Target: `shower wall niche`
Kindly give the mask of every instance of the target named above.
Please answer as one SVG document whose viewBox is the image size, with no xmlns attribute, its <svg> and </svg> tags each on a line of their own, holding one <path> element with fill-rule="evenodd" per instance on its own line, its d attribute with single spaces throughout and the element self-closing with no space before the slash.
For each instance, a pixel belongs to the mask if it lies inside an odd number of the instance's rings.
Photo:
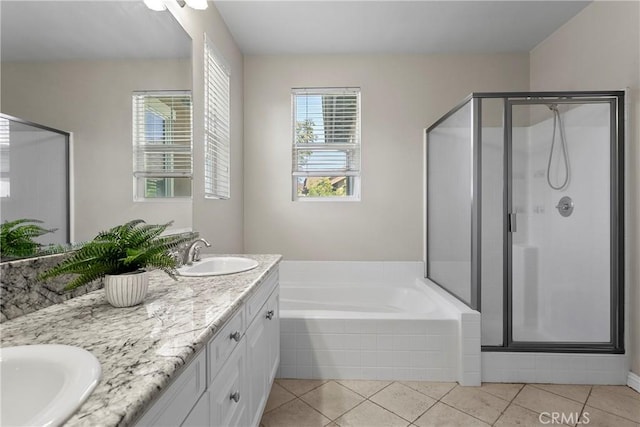
<svg viewBox="0 0 640 427">
<path fill-rule="evenodd" d="M 623 142 L 624 91 L 607 92 L 475 93 L 428 129 L 426 143 L 426 276 L 482 313 L 482 345 L 484 350 L 539 351 L 623 352 Z"/>
</svg>

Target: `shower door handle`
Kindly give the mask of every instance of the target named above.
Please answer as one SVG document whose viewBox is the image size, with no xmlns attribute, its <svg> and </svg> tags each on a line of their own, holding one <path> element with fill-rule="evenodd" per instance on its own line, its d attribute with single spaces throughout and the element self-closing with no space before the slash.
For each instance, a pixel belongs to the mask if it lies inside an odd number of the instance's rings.
<svg viewBox="0 0 640 427">
<path fill-rule="evenodd" d="M 516 213 L 509 213 L 508 216 L 508 231 L 514 234 L 517 230 L 517 228 Z"/>
</svg>

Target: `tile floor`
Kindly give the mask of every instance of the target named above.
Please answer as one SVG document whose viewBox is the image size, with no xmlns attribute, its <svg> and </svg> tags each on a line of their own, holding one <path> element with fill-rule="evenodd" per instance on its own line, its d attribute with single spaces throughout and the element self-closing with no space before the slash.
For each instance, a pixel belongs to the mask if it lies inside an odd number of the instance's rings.
<svg viewBox="0 0 640 427">
<path fill-rule="evenodd" d="M 497 426 L 502 427 L 560 425 L 562 420 L 553 420 L 544 414 L 565 413 L 564 425 L 585 425 L 599 427 L 640 427 L 640 394 L 625 386 L 611 386 L 485 383 L 480 387 L 462 387 L 454 383 L 333 380 L 298 380 L 276 379 L 271 391 L 261 422 L 261 427 L 318 427 L 322 426 L 359 427 L 416 427 Z"/>
</svg>

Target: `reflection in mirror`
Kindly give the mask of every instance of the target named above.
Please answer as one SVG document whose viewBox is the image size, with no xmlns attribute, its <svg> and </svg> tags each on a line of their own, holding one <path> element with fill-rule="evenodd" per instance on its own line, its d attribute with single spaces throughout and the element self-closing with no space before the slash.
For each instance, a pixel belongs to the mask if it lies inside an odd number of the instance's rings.
<svg viewBox="0 0 640 427">
<path fill-rule="evenodd" d="M 69 134 L 55 129 L 0 114 L 0 215 L 4 224 L 26 219 L 31 219 L 39 222 L 19 222 L 11 230 L 3 225 L 3 236 L 16 236 L 16 249 L 11 248 L 12 240 L 2 241 L 7 247 L 1 248 L 3 259 L 8 256 L 19 257 L 36 255 L 38 249 L 52 245 L 65 245 L 70 242 L 69 227 Z M 33 244 L 25 241 L 27 237 Z M 44 234 L 43 230 L 50 230 Z"/>
<path fill-rule="evenodd" d="M 0 32 L 2 114 L 61 131 L 55 134 L 67 135 L 65 145 L 71 140 L 68 158 L 63 152 L 46 154 L 34 145 L 22 153 L 1 141 L 0 191 L 3 195 L 0 222 L 21 218 L 43 220 L 43 228 L 57 228 L 56 233 L 48 233 L 37 240 L 44 244 L 89 241 L 100 231 L 135 218 L 143 218 L 152 224 L 174 221 L 174 231 L 191 229 L 191 202 L 189 197 L 171 200 L 148 199 L 136 203 L 133 189 L 132 94 L 138 91 L 191 91 L 191 39 L 169 11 L 153 12 L 140 1 L 2 1 Z M 53 192 L 50 178 L 39 177 L 35 172 L 56 168 L 64 170 L 69 157 L 70 184 Z M 23 175 L 27 202 L 34 204 L 34 210 L 24 213 L 14 213 L 6 202 L 18 195 L 17 175 Z M 68 192 L 71 207 L 65 214 L 65 219 L 54 223 L 49 218 L 54 206 L 69 205 L 65 200 Z M 14 166 L 14 160 L 33 152 L 35 157 L 24 158 L 28 167 Z M 32 133 L 44 139 L 43 131 L 16 131 L 17 138 Z M 9 129 L 13 136 L 13 125 L 9 122 Z"/>
</svg>

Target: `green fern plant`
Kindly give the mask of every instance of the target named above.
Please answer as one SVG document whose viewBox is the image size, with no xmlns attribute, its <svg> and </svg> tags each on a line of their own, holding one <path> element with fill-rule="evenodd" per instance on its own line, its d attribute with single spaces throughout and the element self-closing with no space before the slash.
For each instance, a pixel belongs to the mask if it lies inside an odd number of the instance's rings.
<svg viewBox="0 0 640 427">
<path fill-rule="evenodd" d="M 42 280 L 65 274 L 78 274 L 64 289 L 72 290 L 106 275 L 116 275 L 136 272 L 151 267 L 160 269 L 176 280 L 177 260 L 170 255 L 170 251 L 190 240 L 188 236 L 174 235 L 160 236 L 173 222 L 159 225 L 148 225 L 143 220 L 137 219 L 100 233 L 91 241 L 87 242 L 70 257 L 38 277 Z"/>
<path fill-rule="evenodd" d="M 33 239 L 45 234 L 55 232 L 57 229 L 46 229 L 37 224 L 43 224 L 43 221 L 32 219 L 18 219 L 13 221 L 6 221 L 0 225 L 0 256 L 3 258 L 16 257 L 26 257 L 35 255 L 40 251 L 43 245 Z"/>
</svg>

